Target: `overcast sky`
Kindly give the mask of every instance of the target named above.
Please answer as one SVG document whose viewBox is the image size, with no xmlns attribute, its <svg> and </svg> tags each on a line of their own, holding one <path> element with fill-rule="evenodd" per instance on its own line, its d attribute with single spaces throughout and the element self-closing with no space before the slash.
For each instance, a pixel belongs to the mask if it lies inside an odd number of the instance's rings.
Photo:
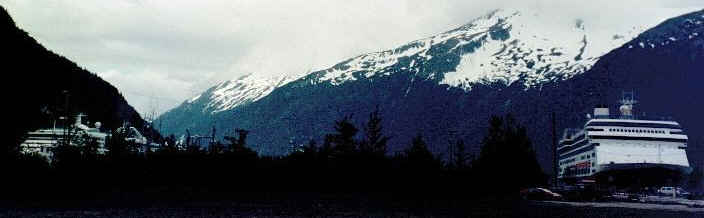
<svg viewBox="0 0 704 218">
<path fill-rule="evenodd" d="M 300 73 L 327 67 L 347 58 L 364 53 L 389 49 L 409 41 L 426 37 L 457 27 L 496 8 L 529 8 L 543 12 L 582 18 L 587 22 L 599 23 L 605 27 L 612 25 L 627 25 L 635 20 L 653 17 L 653 13 L 678 14 L 704 8 L 704 0 L 543 0 L 491 1 L 461 0 L 455 1 L 429 0 L 312 0 L 184 1 L 114 0 L 106 1 L 0 0 L 0 4 L 7 9 L 17 24 L 45 46 L 97 74 L 117 87 L 132 105 L 141 113 L 153 111 L 164 112 L 218 82 L 251 73 L 264 76 Z"/>
</svg>

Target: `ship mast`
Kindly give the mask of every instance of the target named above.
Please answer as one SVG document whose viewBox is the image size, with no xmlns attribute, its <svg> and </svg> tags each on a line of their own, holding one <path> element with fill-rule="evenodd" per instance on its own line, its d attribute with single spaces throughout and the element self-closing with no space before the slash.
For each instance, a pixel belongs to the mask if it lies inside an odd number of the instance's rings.
<svg viewBox="0 0 704 218">
<path fill-rule="evenodd" d="M 634 119 L 633 107 L 637 102 L 637 100 L 635 100 L 635 95 L 633 91 L 629 91 L 631 92 L 623 92 L 622 95 L 622 99 L 620 100 L 621 106 L 620 105 L 619 110 L 621 113 L 621 118 L 624 119 Z"/>
</svg>

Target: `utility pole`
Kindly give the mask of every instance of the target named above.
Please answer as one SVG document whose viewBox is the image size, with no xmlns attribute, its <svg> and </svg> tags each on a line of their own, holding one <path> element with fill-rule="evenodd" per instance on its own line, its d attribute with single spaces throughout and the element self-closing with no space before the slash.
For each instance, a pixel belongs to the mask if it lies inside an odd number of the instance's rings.
<svg viewBox="0 0 704 218">
<path fill-rule="evenodd" d="M 558 166 L 557 146 L 556 125 L 556 119 L 554 110 L 551 114 L 552 132 L 552 138 L 553 158 L 553 173 L 554 177 L 553 184 L 556 188 L 557 187 L 558 181 L 558 170 L 559 164 Z"/>
<path fill-rule="evenodd" d="M 64 109 L 65 117 L 64 121 L 63 136 L 63 140 L 62 140 L 64 145 L 68 145 L 70 142 L 69 135 L 70 114 L 69 110 L 70 106 L 69 101 L 70 94 L 69 94 L 68 90 L 63 90 L 64 98 L 64 104 L 65 102 Z"/>
<path fill-rule="evenodd" d="M 216 128 L 214 124 L 212 128 L 211 143 L 213 143 L 214 144 L 216 140 L 215 141 L 216 137 L 215 139 L 216 135 Z"/>
</svg>

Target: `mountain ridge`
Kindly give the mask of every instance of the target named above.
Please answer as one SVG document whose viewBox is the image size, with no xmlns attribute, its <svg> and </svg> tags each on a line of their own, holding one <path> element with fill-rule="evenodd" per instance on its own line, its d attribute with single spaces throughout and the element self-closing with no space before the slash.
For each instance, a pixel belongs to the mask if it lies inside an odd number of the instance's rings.
<svg viewBox="0 0 704 218">
<path fill-rule="evenodd" d="M 226 133 L 233 127 L 249 129 L 251 145 L 262 154 L 286 154 L 290 145 L 300 145 L 312 139 L 320 141 L 324 133 L 331 131 L 333 121 L 352 114 L 352 122 L 360 126 L 364 121 L 365 115 L 378 106 L 384 119 L 383 124 L 392 138 L 390 153 L 400 152 L 415 134 L 423 133 L 435 154 L 447 153 L 447 140 L 459 138 L 472 145 L 469 151 L 477 152 L 489 116 L 493 114 L 513 113 L 522 122 L 531 124 L 530 135 L 533 139 L 542 165 L 546 167 L 551 165 L 549 155 L 551 151 L 549 139 L 550 120 L 548 115 L 553 111 L 559 115 L 558 129 L 578 125 L 595 104 L 614 104 L 619 98 L 615 93 L 636 87 L 632 81 L 627 82 L 622 79 L 672 85 L 650 77 L 638 78 L 636 72 L 623 73 L 609 79 L 602 71 L 604 65 L 613 65 L 611 60 L 621 56 L 628 60 L 623 63 L 638 64 L 638 59 L 632 60 L 628 48 L 638 39 L 645 39 L 648 34 L 636 38 L 607 51 L 595 61 L 593 66 L 582 73 L 575 73 L 567 78 L 556 77 L 526 87 L 528 77 L 517 77 L 516 81 L 494 80 L 472 84 L 470 89 L 441 83 L 440 76 L 430 77 L 433 73 L 446 75 L 457 67 L 462 58 L 460 54 L 448 51 L 460 42 L 436 44 L 425 54 L 436 58 L 425 59 L 417 63 L 423 66 L 419 72 L 403 67 L 421 59 L 397 58 L 398 63 L 374 72 L 376 76 L 366 77 L 366 71 L 355 71 L 348 75 L 336 72 L 336 76 L 324 77 L 335 69 L 346 70 L 349 63 L 358 63 L 365 66 L 363 61 L 353 62 L 354 58 L 341 62 L 327 70 L 317 71 L 280 87 L 261 99 L 220 113 L 183 122 L 172 114 L 160 118 L 166 123 L 171 121 L 171 133 L 179 133 L 187 128 L 193 131 L 208 131 L 214 126 Z M 574 35 L 575 45 L 558 60 L 587 60 L 590 56 L 589 47 L 584 47 L 584 35 Z M 670 24 L 671 19 L 645 32 L 658 32 L 673 25 L 678 29 L 678 23 Z M 694 45 L 702 40 L 696 37 L 691 40 L 678 40 L 685 47 Z M 650 103 L 644 105 L 643 109 L 653 109 L 654 113 L 667 112 L 666 108 L 656 108 Z M 642 96 L 650 96 L 646 100 L 666 98 L 647 90 Z M 589 27 L 577 21 L 570 21 L 573 29 L 579 30 Z M 558 68 L 551 68 L 540 75 L 561 75 Z M 502 41 L 499 33 L 495 35 L 496 41 L 510 42 L 511 36 Z M 667 50 L 673 58 L 682 55 L 673 50 Z M 685 68 L 681 74 L 691 74 L 692 68 Z M 697 62 L 687 62 L 684 66 L 697 66 Z M 627 36 L 613 37 L 628 40 Z M 691 34 L 700 30 L 687 30 Z M 545 48 L 543 52 L 554 52 Z M 484 35 L 488 40 L 492 35 Z M 692 17 L 689 13 L 683 17 Z M 447 59 L 454 62 L 447 64 Z M 686 116 L 689 112 L 681 112 Z"/>
<path fill-rule="evenodd" d="M 509 56 L 503 56 L 501 61 L 493 61 L 489 63 L 467 64 L 462 57 L 453 57 L 450 64 L 440 63 L 435 65 L 448 65 L 452 69 L 433 69 L 439 66 L 421 70 L 415 63 L 426 61 L 422 58 L 432 59 L 432 55 L 427 55 L 433 45 L 454 44 L 455 53 L 466 53 L 473 54 L 475 49 L 485 50 L 482 41 L 489 40 L 506 40 L 512 27 L 506 20 L 518 16 L 523 16 L 520 11 L 513 9 L 497 9 L 485 15 L 478 17 L 465 24 L 451 30 L 432 36 L 412 41 L 392 49 L 358 55 L 340 62 L 328 68 L 313 72 L 307 75 L 293 75 L 288 78 L 299 78 L 305 80 L 312 85 L 325 82 L 336 85 L 345 81 L 376 76 L 387 76 L 392 72 L 389 67 L 400 64 L 399 69 L 404 70 L 409 69 L 416 73 L 420 71 L 451 71 L 446 73 L 429 72 L 419 72 L 428 79 L 438 79 L 440 83 L 470 89 L 472 83 L 490 83 L 502 80 L 508 84 L 519 79 L 526 81 L 526 86 L 538 85 L 542 82 L 559 77 L 563 79 L 585 70 L 599 58 L 583 55 L 587 46 L 586 33 L 577 35 L 575 40 L 582 44 L 577 48 L 572 48 L 575 57 L 573 63 L 569 63 L 569 57 L 554 61 L 547 57 L 565 53 L 561 46 L 547 49 L 533 48 L 528 50 L 538 50 L 529 58 L 538 60 L 517 60 L 516 55 L 523 49 L 516 46 L 519 40 L 515 39 L 508 43 L 503 43 L 500 50 L 490 51 L 495 56 L 505 51 Z M 202 108 L 203 112 L 217 113 L 260 98 L 267 95 L 272 91 L 267 88 L 276 88 L 285 84 L 272 85 L 264 80 L 260 80 L 262 87 L 259 93 L 252 94 L 259 97 L 243 97 L 230 91 L 231 99 L 224 95 L 208 103 Z M 493 75 L 468 76 L 459 71 L 461 66 L 472 65 L 493 65 L 499 68 L 494 70 L 474 69 L 480 73 L 491 71 Z M 510 67 L 518 64 L 538 69 L 532 71 L 529 75 L 521 74 L 504 77 L 501 72 L 515 71 L 518 67 Z M 611 43 L 619 45 L 623 43 L 630 37 L 634 37 L 632 32 L 616 34 Z M 208 93 L 222 92 L 222 82 L 203 92 Z M 574 28 L 583 32 L 585 28 L 584 21 L 577 19 Z M 543 72 L 559 71 L 562 73 L 543 74 Z M 232 83 L 238 83 L 239 78 L 234 80 L 228 80 Z M 606 53 L 606 49 L 601 51 L 596 54 Z M 241 81 L 253 85 L 252 81 Z M 192 103 L 195 98 L 185 102 Z M 535 64 L 541 61 L 545 64 Z M 245 90 L 251 94 L 252 90 Z M 520 69 L 526 72 L 531 70 Z M 210 111 L 213 107 L 218 109 Z M 297 80 L 286 80 L 292 82 Z"/>
</svg>

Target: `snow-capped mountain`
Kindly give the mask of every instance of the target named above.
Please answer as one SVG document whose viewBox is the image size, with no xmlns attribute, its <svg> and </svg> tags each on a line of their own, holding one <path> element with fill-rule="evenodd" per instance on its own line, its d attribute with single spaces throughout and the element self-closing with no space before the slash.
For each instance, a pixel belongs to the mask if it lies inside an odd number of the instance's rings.
<svg viewBox="0 0 704 218">
<path fill-rule="evenodd" d="M 331 67 L 313 73 L 314 77 L 308 80 L 311 85 L 322 83 L 338 85 L 347 81 L 383 76 L 400 71 L 417 75 L 421 78 L 436 80 L 440 83 L 469 90 L 476 83 L 487 83 L 500 82 L 509 85 L 520 79 L 527 88 L 554 79 L 567 79 L 590 68 L 598 59 L 598 57 L 630 40 L 646 28 L 655 24 L 636 24 L 613 33 L 604 33 L 595 28 L 590 27 L 588 22 L 581 19 L 558 19 L 529 10 L 501 9 L 477 18 L 462 26 L 440 34 L 411 42 L 390 50 L 365 54 L 346 60 Z M 197 101 L 206 101 L 202 112 L 217 113 L 266 97 L 274 89 L 300 78 L 304 75 L 263 78 L 251 74 L 232 80 L 223 82 L 185 102 L 191 104 Z M 431 65 L 447 65 L 440 68 Z"/>
<path fill-rule="evenodd" d="M 205 92 L 198 95 L 188 100 L 183 104 L 193 104 L 197 102 L 205 102 L 202 112 L 216 113 L 228 110 L 238 106 L 256 101 L 267 95 L 277 88 L 299 78 L 300 76 L 261 77 L 253 74 L 249 74 L 235 79 L 219 83 Z"/>
<path fill-rule="evenodd" d="M 198 98 L 166 113 L 159 118 L 166 133 L 183 134 L 187 128 L 194 134 L 210 132 L 215 125 L 219 133 L 228 134 L 234 127 L 251 130 L 247 142 L 261 154 L 286 154 L 291 144 L 303 144 L 312 139 L 320 144 L 323 136 L 332 131 L 332 124 L 343 116 L 352 115 L 352 122 L 359 126 L 365 122 L 367 113 L 379 107 L 385 134 L 389 135 L 390 152 L 400 152 L 416 134 L 422 133 L 434 153 L 443 153 L 449 139 L 462 138 L 471 146 L 470 150 L 477 151 L 489 117 L 495 114 L 512 113 L 522 122 L 530 124 L 528 131 L 539 154 L 550 154 L 550 112 L 558 115 L 558 129 L 583 124 L 584 115 L 596 104 L 613 104 L 619 99 L 621 91 L 635 89 L 639 94 L 643 111 L 683 116 L 689 119 L 678 121 L 693 134 L 704 132 L 692 123 L 703 122 L 694 112 L 704 108 L 695 91 L 704 61 L 703 29 L 701 23 L 704 10 L 667 20 L 659 25 L 653 24 L 643 26 L 644 32 L 639 31 L 642 24 L 635 24 L 621 32 L 605 32 L 599 28 L 591 28 L 588 20 L 571 19 L 563 20 L 546 17 L 531 12 L 499 10 L 445 33 L 408 43 L 397 48 L 358 56 L 293 80 L 284 80 L 273 90 L 246 101 L 233 100 L 220 102 L 245 102 L 216 113 L 210 112 L 223 108 L 210 103 L 215 89 L 237 91 L 236 85 L 218 85 L 205 92 Z M 550 164 L 548 155 L 538 157 L 543 165 Z M 688 92 L 687 98 L 674 98 L 678 92 Z M 689 137 L 694 141 L 704 142 L 704 138 Z M 223 100 L 229 95 L 219 95 Z"/>
<path fill-rule="evenodd" d="M 328 69 L 320 71 L 313 83 L 327 82 L 336 85 L 349 81 L 376 76 L 387 76 L 394 72 L 393 66 L 410 73 L 420 74 L 427 79 L 439 79 L 440 83 L 463 87 L 469 89 L 475 83 L 502 82 L 508 85 L 520 79 L 527 88 L 556 78 L 565 79 L 589 69 L 598 59 L 598 57 L 630 40 L 646 29 L 646 25 L 637 25 L 609 34 L 604 34 L 581 19 L 565 20 L 535 12 L 514 10 L 496 10 L 455 29 L 430 37 L 414 41 L 394 49 L 361 55 L 342 62 Z M 445 72 L 441 69 L 434 69 L 428 72 L 423 65 L 430 62 L 445 64 L 452 68 Z M 437 54 L 439 50 L 446 54 Z"/>
</svg>

